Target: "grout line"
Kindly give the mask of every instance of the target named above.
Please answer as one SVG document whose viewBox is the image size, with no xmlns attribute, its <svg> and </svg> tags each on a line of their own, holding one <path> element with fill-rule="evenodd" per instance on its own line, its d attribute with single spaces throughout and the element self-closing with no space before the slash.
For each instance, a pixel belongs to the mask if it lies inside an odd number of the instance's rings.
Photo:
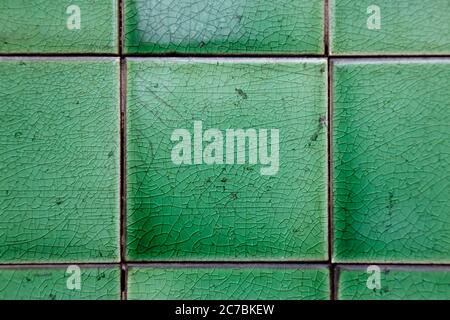
<svg viewBox="0 0 450 320">
<path fill-rule="evenodd" d="M 119 48 L 118 52 L 120 57 L 124 56 L 123 55 L 124 34 L 124 0 L 118 0 L 118 44 Z"/>
<path fill-rule="evenodd" d="M 330 265 L 330 273 L 331 281 L 330 290 L 333 301 L 335 298 L 334 292 L 336 285 L 334 281 L 335 280 L 334 276 L 333 257 L 333 241 L 334 237 L 333 210 L 333 140 L 333 136 L 332 132 L 333 128 L 333 120 L 332 122 L 333 114 L 332 103 L 333 95 L 332 66 L 332 62 L 329 57 L 327 63 L 328 73 L 327 71 L 328 79 L 328 108 L 327 112 L 328 116 L 327 137 L 328 145 L 327 143 L 328 163 L 328 168 L 327 172 L 328 176 L 327 197 L 328 201 L 328 247 L 328 261 Z"/>
<path fill-rule="evenodd" d="M 336 270 L 334 265 L 330 264 L 328 265 L 329 271 L 330 290 L 329 294 L 330 298 L 330 300 L 336 300 L 336 289 L 337 285 L 336 278 Z"/>
<path fill-rule="evenodd" d="M 126 209 L 125 200 L 126 189 L 125 180 L 125 159 L 126 155 L 125 136 L 125 97 L 126 85 L 125 80 L 126 66 L 126 62 L 124 58 L 120 58 L 120 261 L 122 270 L 125 259 L 125 213 Z M 123 290 L 123 282 L 121 282 L 122 288 Z"/>
<path fill-rule="evenodd" d="M 127 286 L 128 280 L 128 266 L 126 263 L 122 263 L 124 264 L 121 264 L 121 280 L 120 278 L 121 286 L 121 300 L 127 300 L 128 298 L 128 284 Z"/>
<path fill-rule="evenodd" d="M 333 271 L 333 276 L 332 280 L 334 284 L 331 294 L 333 298 L 332 300 L 339 300 L 339 285 L 340 269 L 338 265 L 333 264 L 331 267 Z"/>
<path fill-rule="evenodd" d="M 359 267 L 363 266 L 376 265 L 382 267 L 416 267 L 437 268 L 450 268 L 450 263 L 434 263 L 426 262 L 428 263 L 412 262 L 386 262 L 368 261 L 363 262 L 338 262 L 333 264 L 342 267 Z"/>
<path fill-rule="evenodd" d="M 340 272 L 341 270 L 352 271 L 365 271 L 368 266 L 372 266 L 374 265 L 380 267 L 383 271 L 383 269 L 403 271 L 443 271 L 450 272 L 450 265 L 428 265 L 406 264 L 388 264 L 368 263 L 363 264 L 336 264 L 336 265 Z"/>
<path fill-rule="evenodd" d="M 279 268 L 281 267 L 289 269 L 321 269 L 328 268 L 328 264 L 326 262 L 308 263 L 299 262 L 297 263 L 289 263 L 281 261 L 265 262 L 251 262 L 247 263 L 239 262 L 216 262 L 212 261 L 208 262 L 201 261 L 193 262 L 180 261 L 178 262 L 156 262 L 148 263 L 142 262 L 135 262 L 127 263 L 127 267 L 168 268 L 181 268 L 185 267 L 192 268 L 232 268 L 236 267 L 245 268 Z"/>
<path fill-rule="evenodd" d="M 424 54 L 381 54 L 377 55 L 363 54 L 350 54 L 346 55 L 334 54 L 330 53 L 329 57 L 331 58 L 348 59 L 356 59 L 360 58 L 369 59 L 389 59 L 393 58 L 416 59 L 422 59 L 424 60 L 432 58 L 450 58 L 450 54 L 432 54 L 428 55 Z"/>
<path fill-rule="evenodd" d="M 180 265 L 182 264 L 204 266 L 213 265 L 283 265 L 287 265 L 316 266 L 327 266 L 329 262 L 325 261 L 300 261 L 302 260 L 292 261 L 268 260 L 267 261 L 261 260 L 255 260 L 251 261 L 245 260 L 236 260 L 232 261 L 228 260 L 216 260 L 218 261 L 210 260 L 180 260 L 176 261 L 164 260 L 142 261 L 135 260 L 133 261 L 127 261 L 126 264 L 129 265 L 147 265 L 151 266 L 166 265 Z"/>
<path fill-rule="evenodd" d="M 403 263 L 399 262 L 387 263 L 379 263 L 375 261 L 365 262 L 337 263 L 330 264 L 326 261 L 309 262 L 301 261 L 158 261 L 108 262 L 97 262 L 93 261 L 87 262 L 80 262 L 73 261 L 69 262 L 53 262 L 45 263 L 41 262 L 31 263 L 27 262 L 23 263 L 0 263 L 0 269 L 7 268 L 45 267 L 66 267 L 70 265 L 75 265 L 89 267 L 122 267 L 124 268 L 140 266 L 145 267 L 158 267 L 162 266 L 171 267 L 175 267 L 185 265 L 202 267 L 215 266 L 257 266 L 266 267 L 277 266 L 307 268 L 315 268 L 332 267 L 340 269 L 360 269 L 372 265 L 376 265 L 382 268 L 398 268 L 406 270 L 426 269 L 435 270 L 445 270 L 450 269 L 450 263 L 441 263 L 437 264 L 429 263 Z"/>
<path fill-rule="evenodd" d="M 97 57 L 101 58 L 116 57 L 120 57 L 120 55 L 116 53 L 0 53 L 0 58 L 9 58 L 7 57 L 16 58 L 49 58 L 53 57 L 58 58 L 69 58 L 67 57 L 78 58 Z"/>
<path fill-rule="evenodd" d="M 0 58 L 16 57 L 17 58 L 41 58 L 58 57 L 63 58 L 67 57 L 80 58 L 96 57 L 101 58 L 116 57 L 125 58 L 123 57 L 134 58 L 203 58 L 207 59 L 226 58 L 234 59 L 251 58 L 330 58 L 346 60 L 347 59 L 377 59 L 381 60 L 392 59 L 410 59 L 414 60 L 443 59 L 450 59 L 450 54 L 432 55 L 410 55 L 412 54 L 406 55 L 394 54 L 390 55 L 386 54 L 382 55 L 372 55 L 362 54 L 346 55 L 324 54 L 267 54 L 214 54 L 176 54 L 172 53 L 164 54 L 125 54 L 122 52 L 119 54 L 111 53 L 0 53 Z M 123 42 L 119 49 L 119 51 L 122 51 Z"/>
<path fill-rule="evenodd" d="M 328 257 L 329 281 L 330 300 L 336 300 L 335 291 L 335 286 L 336 288 L 334 267 L 332 264 L 332 237 L 333 239 L 332 224 L 332 173 L 331 175 L 332 162 L 331 151 L 332 153 L 331 144 L 332 117 L 331 106 L 332 93 L 331 91 L 332 87 L 330 59 L 329 16 L 329 7 L 330 5 L 329 0 L 325 0 L 324 5 L 324 18 L 325 22 L 324 24 L 325 30 L 324 34 L 325 48 L 325 54 L 327 58 L 327 219 L 328 231 L 327 229 Z"/>
<path fill-rule="evenodd" d="M 329 33 L 330 35 L 329 29 L 330 31 L 329 24 L 329 9 L 330 3 L 329 5 L 329 0 L 325 0 L 324 5 L 324 48 L 325 56 L 328 58 L 330 56 L 330 52 L 329 48 L 330 42 Z"/>
<path fill-rule="evenodd" d="M 131 58 L 212 58 L 210 59 L 219 58 L 270 58 L 274 57 L 275 58 L 279 57 L 283 58 L 294 58 L 298 57 L 311 58 L 324 58 L 327 56 L 319 52 L 318 54 L 310 53 L 272 53 L 268 52 L 262 53 L 249 53 L 245 54 L 239 53 L 226 53 L 228 54 L 220 53 L 189 53 L 169 52 L 167 53 L 132 53 L 124 54 L 122 55 Z M 450 57 L 450 54 L 447 56 Z"/>
<path fill-rule="evenodd" d="M 248 54 L 209 54 L 187 53 L 162 53 L 157 54 L 153 53 L 143 54 L 123 54 L 123 56 L 134 58 L 188 58 L 231 58 L 229 59 L 236 58 L 329 58 L 350 59 L 359 58 L 367 58 L 382 59 L 397 58 L 414 59 L 421 58 L 425 59 L 432 58 L 450 58 L 450 54 L 432 54 L 428 55 L 420 54 L 381 54 L 377 55 L 363 54 L 352 54 L 347 55 L 333 54 L 329 52 L 329 41 L 325 40 L 326 45 L 327 54 L 320 54 L 276 53 Z M 326 36 L 329 36 L 328 32 Z"/>
<path fill-rule="evenodd" d="M 40 262 L 36 263 L 0 263 L 0 269 L 15 268 L 19 269 L 22 268 L 35 268 L 44 267 L 48 268 L 57 267 L 66 267 L 72 265 L 87 267 L 109 267 L 120 266 L 120 262 L 53 262 L 47 263 Z"/>
<path fill-rule="evenodd" d="M 120 220 L 121 224 L 120 229 L 120 236 L 121 252 L 120 261 L 122 266 L 122 270 L 127 268 L 123 265 L 126 263 L 126 152 L 127 148 L 126 143 L 126 98 L 127 86 L 126 82 L 127 74 L 127 67 L 125 58 L 120 58 L 120 63 L 121 69 L 120 76 L 121 90 L 120 94 L 121 106 L 121 122 L 120 129 L 121 133 L 120 138 L 121 151 L 120 184 L 121 193 L 120 200 L 121 205 L 120 208 Z M 125 283 L 122 283 L 122 288 L 126 291 L 126 290 Z M 126 292 L 123 294 L 126 296 Z"/>
<path fill-rule="evenodd" d="M 127 292 L 126 282 L 127 272 L 127 268 L 124 262 L 125 260 L 125 216 L 126 204 L 125 196 L 126 192 L 125 177 L 125 156 L 126 158 L 125 122 L 126 84 L 126 61 L 122 55 L 123 51 L 123 0 L 118 0 L 118 24 L 119 26 L 118 39 L 120 62 L 120 141 L 120 201 L 120 267 L 121 273 L 120 278 L 121 300 L 126 300 Z"/>
<path fill-rule="evenodd" d="M 237 57 L 218 57 L 220 56 L 212 57 L 200 57 L 196 56 L 186 57 L 140 57 L 132 56 L 130 57 L 126 57 L 127 61 L 137 61 L 139 62 L 154 61 L 158 62 L 159 61 L 165 62 L 172 61 L 188 63 L 207 63 L 214 64 L 219 61 L 229 63 L 265 63 L 294 62 L 307 62 L 316 63 L 326 61 L 327 58 L 325 56 L 321 57 L 270 57 L 266 56 L 256 57 L 243 56 Z"/>
</svg>

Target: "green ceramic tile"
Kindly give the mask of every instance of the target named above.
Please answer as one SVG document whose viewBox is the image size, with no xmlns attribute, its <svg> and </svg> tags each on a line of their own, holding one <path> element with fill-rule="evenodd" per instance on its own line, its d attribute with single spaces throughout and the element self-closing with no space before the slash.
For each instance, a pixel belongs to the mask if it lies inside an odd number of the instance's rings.
<svg viewBox="0 0 450 320">
<path fill-rule="evenodd" d="M 128 257 L 132 260 L 161 259 L 184 260 L 281 260 L 285 259 L 308 260 L 323 260 L 327 257 L 326 174 L 326 61 L 320 60 L 252 59 L 133 59 L 128 61 L 127 148 Z"/>
<path fill-rule="evenodd" d="M 81 300 L 93 300 L 102 299 L 115 300 L 120 299 L 120 268 L 106 268 L 80 267 L 79 272 L 71 266 L 69 270 L 67 267 L 52 267 L 46 268 L 42 267 L 14 269 L 10 268 L 6 269 L 0 269 L 0 300 L 68 300 L 72 299 Z"/>
<path fill-rule="evenodd" d="M 335 54 L 366 54 L 370 55 L 383 54 L 408 54 L 415 55 L 438 54 L 450 54 L 450 0 L 434 0 L 430 1 L 416 0 L 357 0 L 330 0 L 330 31 L 331 51 Z"/>
<path fill-rule="evenodd" d="M 119 142 L 118 61 L 110 59 L 9 59 L 0 59 L 0 109 L 3 117 L 0 127 L 0 263 L 10 262 L 89 261 L 110 261 L 118 259 L 119 219 Z"/>
<path fill-rule="evenodd" d="M 267 268 L 242 266 L 243 267 L 190 267 L 168 268 L 158 267 L 154 268 L 134 267 L 129 269 L 128 276 L 128 299 L 150 299 L 163 300 L 167 299 L 192 300 L 293 300 L 324 300 L 329 299 L 329 279 L 328 270 L 324 268 L 314 269 L 298 269 L 282 267 Z"/>
<path fill-rule="evenodd" d="M 410 270 L 390 267 L 392 268 L 380 268 L 378 287 L 375 284 L 374 271 L 368 272 L 363 268 L 345 269 L 339 271 L 338 299 L 347 300 L 450 300 L 450 270 L 441 268 L 427 269 L 410 268 Z"/>
<path fill-rule="evenodd" d="M 324 0 L 280 0 L 276 1 L 268 0 L 224 0 L 220 1 L 210 0 L 125 0 L 125 50 L 129 53 L 183 53 L 212 54 L 283 54 L 319 54 L 324 52 Z"/>
<path fill-rule="evenodd" d="M 0 53 L 116 53 L 118 49 L 118 9 L 117 0 L 103 0 L 99 1 L 85 0 L 60 0 L 56 1 L 44 0 L 2 0 L 0 4 L 0 19 L 1 23 L 0 42 Z"/>
<path fill-rule="evenodd" d="M 334 173 L 335 261 L 432 262 L 450 262 L 450 256 L 450 185 L 448 177 L 450 173 L 450 68 L 450 60 L 406 60 L 361 60 L 357 62 L 337 62 L 333 67 L 334 114 L 333 119 Z"/>
</svg>

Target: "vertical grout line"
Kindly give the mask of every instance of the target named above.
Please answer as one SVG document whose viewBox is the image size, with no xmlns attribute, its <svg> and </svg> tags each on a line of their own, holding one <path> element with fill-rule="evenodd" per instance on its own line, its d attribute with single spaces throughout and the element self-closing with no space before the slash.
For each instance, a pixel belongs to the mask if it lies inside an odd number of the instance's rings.
<svg viewBox="0 0 450 320">
<path fill-rule="evenodd" d="M 330 289 L 330 293 L 329 291 L 330 296 L 330 300 L 336 300 L 336 285 L 337 287 L 336 278 L 336 271 L 337 273 L 336 267 L 334 264 L 330 263 L 329 266 L 329 273 Z"/>
<path fill-rule="evenodd" d="M 119 77 L 120 87 L 120 151 L 120 218 L 120 270 L 121 274 L 120 278 L 121 296 L 121 300 L 126 300 L 127 296 L 127 269 L 125 263 L 125 236 L 126 238 L 125 229 L 126 191 L 125 176 L 126 170 L 125 168 L 126 160 L 125 118 L 126 90 L 126 62 L 123 56 L 123 0 L 118 0 L 118 30 L 119 28 L 118 36 L 120 63 L 120 73 Z"/>
<path fill-rule="evenodd" d="M 333 61 L 331 57 L 328 57 L 328 117 L 329 115 L 328 124 L 328 202 L 328 208 L 329 240 L 329 261 L 331 265 L 334 273 L 336 265 L 333 260 L 334 240 L 334 204 L 333 181 Z M 336 281 L 337 277 L 333 277 L 332 280 L 332 287 L 331 287 L 333 299 L 337 299 L 336 292 L 338 284 Z"/>
<path fill-rule="evenodd" d="M 123 57 L 123 33 L 123 24 L 124 26 L 123 19 L 123 8 L 124 6 L 123 1 L 125 0 L 117 0 L 118 2 L 118 42 L 119 48 L 118 52 L 120 57 Z"/>
<path fill-rule="evenodd" d="M 121 173 L 122 195 L 121 197 L 122 201 L 121 218 L 122 226 L 121 224 L 122 234 L 121 238 L 122 240 L 122 254 L 121 258 L 122 268 L 125 272 L 125 276 L 123 285 L 124 295 L 125 300 L 127 296 L 127 285 L 126 287 L 127 279 L 126 250 L 126 238 L 127 234 L 126 229 L 126 213 L 127 209 L 126 205 L 127 201 L 126 192 L 126 152 L 127 148 L 126 141 L 126 116 L 127 94 L 127 62 L 125 58 L 121 56 L 121 83 L 122 91 L 121 95 L 122 105 L 122 119 L 121 123 L 122 133 L 121 137 L 122 141 L 122 175 Z"/>
<path fill-rule="evenodd" d="M 126 263 L 122 263 L 121 266 L 121 300 L 127 300 L 128 298 L 128 291 L 127 293 L 128 287 L 127 281 L 128 277 L 128 267 Z"/>
<path fill-rule="evenodd" d="M 120 259 L 122 272 L 126 272 L 125 263 L 125 255 L 126 229 L 125 225 L 126 213 L 126 139 L 125 135 L 126 125 L 125 121 L 126 97 L 126 61 L 124 57 L 120 57 L 120 101 L 121 109 L 120 116 L 121 114 L 120 129 L 120 146 L 121 144 L 120 153 L 120 191 L 120 243 L 121 251 Z M 126 296 L 126 292 L 125 282 L 121 280 L 122 296 Z"/>
<path fill-rule="evenodd" d="M 327 207 L 328 229 L 328 260 L 330 287 L 330 300 L 336 300 L 335 291 L 336 284 L 335 281 L 335 269 L 332 260 L 332 251 L 333 247 L 332 242 L 333 235 L 332 202 L 332 152 L 332 111 L 331 107 L 332 99 L 332 71 L 330 58 L 329 37 L 329 28 L 330 24 L 329 7 L 330 5 L 329 0 L 325 0 L 324 5 L 324 31 L 325 53 L 327 61 L 327 117 L 328 121 L 327 130 Z"/>
<path fill-rule="evenodd" d="M 333 264 L 332 269 L 333 267 L 333 278 L 332 280 L 334 284 L 333 289 L 332 296 L 333 294 L 333 300 L 339 300 L 339 294 L 338 296 L 339 289 L 339 285 L 340 269 L 339 265 L 337 265 Z"/>
<path fill-rule="evenodd" d="M 325 57 L 328 58 L 329 56 L 329 0 L 324 0 L 324 43 Z"/>
<path fill-rule="evenodd" d="M 331 286 L 330 290 L 332 299 L 336 299 L 335 292 L 336 283 L 335 282 L 335 278 L 333 275 L 335 266 L 333 260 L 333 251 L 334 247 L 333 243 L 334 237 L 334 229 L 333 208 L 334 210 L 333 201 L 333 158 L 333 63 L 332 59 L 328 55 L 327 60 L 328 66 L 328 73 L 327 71 L 328 79 L 328 138 L 327 136 L 328 144 L 328 213 L 328 257 L 331 271 Z"/>
</svg>

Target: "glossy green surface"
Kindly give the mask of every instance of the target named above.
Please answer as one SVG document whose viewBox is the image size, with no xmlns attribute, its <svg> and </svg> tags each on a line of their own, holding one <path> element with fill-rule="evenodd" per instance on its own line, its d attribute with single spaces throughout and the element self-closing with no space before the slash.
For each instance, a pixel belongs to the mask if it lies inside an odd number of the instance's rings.
<svg viewBox="0 0 450 320">
<path fill-rule="evenodd" d="M 450 62 L 435 60 L 424 62 L 411 60 L 375 61 L 362 60 L 358 62 L 339 62 L 333 66 L 333 97 L 334 217 L 334 261 L 450 262 L 450 197 L 450 165 Z"/>
<path fill-rule="evenodd" d="M 14 59 L 0 59 L 0 109 L 2 113 L 0 128 L 0 262 L 36 262 L 111 261 L 118 259 L 119 235 L 119 111 L 118 61 L 110 59 Z"/>
<path fill-rule="evenodd" d="M 273 268 L 251 267 L 247 266 L 238 268 L 225 267 L 153 268 L 134 267 L 129 270 L 128 285 L 128 298 L 132 300 L 139 299 L 156 299 L 160 300 L 171 299 L 206 300 L 225 300 L 229 299 L 238 300 L 324 300 L 329 299 L 329 277 L 327 269 L 298 269 L 282 267 Z"/>
<path fill-rule="evenodd" d="M 74 284 L 73 275 L 72 271 L 67 272 L 67 268 L 63 267 L 36 268 L 4 269 L 0 269 L 0 300 L 85 300 L 97 300 L 102 299 L 115 300 L 120 299 L 120 272 L 119 268 L 103 268 L 81 267 L 80 278 L 80 286 L 78 290 Z"/>
<path fill-rule="evenodd" d="M 382 269 L 380 276 L 380 287 L 372 289 L 367 288 L 367 282 L 372 273 L 368 274 L 365 269 L 360 269 L 340 270 L 338 299 L 343 300 L 450 300 L 450 270 L 441 268 L 435 269 L 421 270 L 416 268 L 408 270 L 395 268 L 396 269 Z"/>
<path fill-rule="evenodd" d="M 128 61 L 127 131 L 127 247 L 129 260 L 240 260 L 325 260 L 327 255 L 326 170 L 326 64 L 324 60 L 212 59 L 173 59 L 151 60 L 133 59 Z M 203 130 L 214 128 L 223 134 L 223 155 L 229 152 L 235 158 L 237 151 L 226 147 L 224 129 L 255 129 L 259 136 L 259 151 L 268 145 L 268 150 L 274 150 L 274 145 L 279 145 L 279 169 L 271 175 L 261 174 L 266 165 L 249 163 L 249 152 L 256 155 L 256 148 L 246 144 L 246 160 L 244 164 L 192 164 L 196 147 L 187 155 L 191 164 L 175 164 L 170 157 L 178 141 L 172 142 L 171 137 L 175 129 L 187 129 L 192 135 L 194 121 L 202 121 Z M 260 137 L 261 129 L 279 130 L 279 144 L 268 134 L 267 143 Z M 203 147 L 211 145 L 204 140 Z"/>
<path fill-rule="evenodd" d="M 60 0 L 56 1 L 46 0 L 1 0 L 0 5 L 0 53 L 116 53 L 118 49 L 118 0 L 103 0 L 99 1 L 85 0 Z"/>
<path fill-rule="evenodd" d="M 437 54 L 450 54 L 450 0 L 434 0 L 430 1 L 416 0 L 401 1 L 397 0 L 330 0 L 330 30 L 331 50 L 333 54 L 412 54 L 416 55 Z M 374 5 L 378 6 L 379 12 L 370 7 Z M 380 22 L 379 27 L 376 22 Z"/>
<path fill-rule="evenodd" d="M 221 1 L 209 0 L 166 0 L 158 1 L 136 0 L 125 0 L 125 51 L 129 53 L 174 53 L 227 54 L 265 53 L 272 54 L 280 53 L 293 54 L 319 54 L 324 52 L 324 0 L 281 0 L 277 1 L 265 0 L 225 0 Z"/>
</svg>

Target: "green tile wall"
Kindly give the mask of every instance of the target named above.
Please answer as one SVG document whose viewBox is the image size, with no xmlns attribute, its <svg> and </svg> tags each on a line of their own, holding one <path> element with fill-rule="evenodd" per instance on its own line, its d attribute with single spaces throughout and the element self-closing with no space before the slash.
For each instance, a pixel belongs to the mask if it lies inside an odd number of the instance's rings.
<svg viewBox="0 0 450 320">
<path fill-rule="evenodd" d="M 365 269 L 360 268 L 350 269 L 341 269 L 339 273 L 339 291 L 338 298 L 344 300 L 450 300 L 450 270 L 445 268 L 436 268 L 432 269 L 420 268 L 394 268 L 382 268 L 380 276 L 380 284 L 379 288 L 368 289 L 367 284 L 368 277 L 373 273 L 368 274 Z"/>
<path fill-rule="evenodd" d="M 2 0 L 0 4 L 0 19 L 1 23 L 0 42 L 0 53 L 100 53 L 105 54 L 118 52 L 118 0 L 103 0 L 99 1 L 83 0 L 72 1 L 68 0 L 55 1 L 45 0 Z"/>
<path fill-rule="evenodd" d="M 448 263 L 450 259 L 450 217 L 448 213 L 450 208 L 449 158 L 450 144 L 450 62 L 437 60 L 426 61 L 396 60 L 377 61 L 373 60 L 335 62 L 333 68 L 333 135 L 334 197 L 334 261 L 431 263 L 436 262 Z"/>
<path fill-rule="evenodd" d="M 196 267 L 164 268 L 160 267 L 154 268 L 134 267 L 129 270 L 128 287 L 128 298 L 132 300 L 139 299 L 153 299 L 162 300 L 166 299 L 225 300 L 229 299 L 250 300 L 329 300 L 329 276 L 326 268 L 300 269 L 281 267 L 274 267 L 270 268 L 242 266 L 240 267 Z"/>
<path fill-rule="evenodd" d="M 0 263 L 102 261 L 117 261 L 119 257 L 119 111 L 118 60 L 101 58 L 91 59 L 49 59 L 4 58 L 0 60 L 0 108 L 2 112 L 0 143 L 0 248 Z"/>
<path fill-rule="evenodd" d="M 125 0 L 125 49 L 127 53 L 164 53 L 221 54 L 319 54 L 324 52 L 324 0 L 280 0 L 275 2 L 270 0 L 226 0 L 222 1 L 206 0 L 195 1 L 187 0 L 166 0 L 158 1 L 136 0 Z"/>
<path fill-rule="evenodd" d="M 119 268 L 92 267 L 80 267 L 80 287 L 73 285 L 71 268 L 69 271 L 64 267 L 48 267 L 46 268 L 32 267 L 0 268 L 0 300 L 98 300 L 103 299 L 112 300 L 116 300 L 120 299 L 120 272 Z"/>
<path fill-rule="evenodd" d="M 0 5 L 0 249 L 0 299 L 404 299 L 449 299 L 450 233 L 450 127 L 450 0 L 383 0 L 222 0 L 1 0 Z M 81 267 L 82 290 L 67 289 L 67 265 Z M 381 264 L 381 288 L 368 289 L 366 266 Z M 234 139 L 242 141 L 242 147 L 229 144 Z"/>
<path fill-rule="evenodd" d="M 127 133 L 127 257 L 132 260 L 327 260 L 326 172 L 326 63 L 322 60 L 201 60 L 179 59 L 151 60 L 134 59 L 128 61 Z M 192 151 L 185 150 L 188 160 L 181 164 L 174 162 L 172 153 L 180 138 L 170 141 L 175 129 L 185 129 L 193 134 L 194 121 L 201 121 L 204 130 L 215 128 L 223 133 L 223 145 L 218 145 L 216 164 L 206 164 L 205 156 L 200 155 L 198 163 L 195 154 L 201 147 L 191 147 Z M 250 164 L 249 158 L 257 149 L 247 141 L 245 164 L 225 164 L 224 155 L 229 151 L 233 157 L 238 151 L 227 147 L 225 129 L 254 129 L 258 137 L 258 163 Z M 259 129 L 279 130 L 279 144 L 271 132 L 266 141 L 272 150 L 279 145 L 279 152 L 273 152 L 271 164 L 263 165 L 261 156 L 266 144 Z M 210 146 L 205 135 L 203 148 Z"/>
</svg>

